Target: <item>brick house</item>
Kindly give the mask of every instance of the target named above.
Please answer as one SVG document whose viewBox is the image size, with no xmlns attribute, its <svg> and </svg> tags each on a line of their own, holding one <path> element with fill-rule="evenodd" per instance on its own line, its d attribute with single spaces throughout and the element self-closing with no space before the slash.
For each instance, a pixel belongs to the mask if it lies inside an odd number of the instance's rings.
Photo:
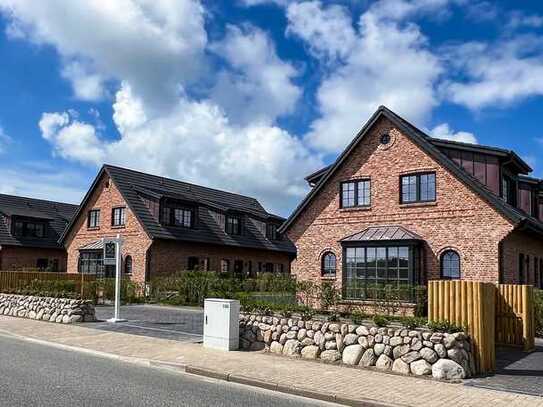
<svg viewBox="0 0 543 407">
<path fill-rule="evenodd" d="M 83 200 L 76 215 L 63 234 L 61 241 L 67 250 L 68 260 L 68 273 L 96 273 L 110 277 L 114 272 L 113 268 L 102 264 L 102 238 L 120 235 L 124 240 L 122 251 L 122 271 L 138 282 L 145 282 L 155 275 L 195 269 L 237 273 L 241 275 L 255 275 L 259 272 L 289 272 L 291 261 L 295 255 L 295 248 L 289 240 L 282 237 L 277 231 L 284 219 L 267 212 L 256 199 L 109 165 L 104 164 Z"/>
<path fill-rule="evenodd" d="M 77 209 L 76 205 L 15 196 L 0 194 L 0 270 L 7 271 L 14 271 L 24 269 L 55 271 L 66 271 L 67 258 L 65 249 L 59 244 L 58 240 Z"/>
<path fill-rule="evenodd" d="M 494 282 L 543 284 L 543 182 L 528 176 L 532 169 L 513 152 L 503 149 L 436 139 L 430 137 L 385 107 L 380 107 L 332 165 L 322 169 L 306 178 L 312 189 L 281 228 L 296 246 L 298 255 L 291 269 L 298 279 L 319 281 L 332 280 L 342 289 L 343 298 L 356 300 L 368 298 L 368 287 L 379 285 L 425 284 L 429 279 L 464 279 Z"/>
</svg>

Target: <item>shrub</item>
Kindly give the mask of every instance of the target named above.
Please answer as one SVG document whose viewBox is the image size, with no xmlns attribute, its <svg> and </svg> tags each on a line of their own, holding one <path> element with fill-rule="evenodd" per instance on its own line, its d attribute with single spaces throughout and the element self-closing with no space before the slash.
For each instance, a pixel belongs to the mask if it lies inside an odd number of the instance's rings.
<svg viewBox="0 0 543 407">
<path fill-rule="evenodd" d="M 332 322 L 336 322 L 340 320 L 340 315 L 334 311 L 327 316 L 327 321 Z"/>
<path fill-rule="evenodd" d="M 357 325 L 361 325 L 364 321 L 365 320 L 369 318 L 369 315 L 361 311 L 353 311 L 350 316 L 353 323 Z"/>
<path fill-rule="evenodd" d="M 418 317 L 403 317 L 399 319 L 399 321 L 402 325 L 409 329 L 415 329 L 426 325 L 428 321 L 424 318 Z"/>
<path fill-rule="evenodd" d="M 456 325 L 455 324 L 448 321 L 430 321 L 432 322 L 428 322 L 427 326 L 430 330 L 439 332 L 452 333 L 461 332 L 465 332 L 466 330 L 464 327 Z"/>
<path fill-rule="evenodd" d="M 3 290 L 3 292 L 24 295 L 29 295 L 49 297 L 76 298 L 79 298 L 80 293 L 77 289 L 76 282 L 71 280 L 41 280 L 35 279 L 28 282 L 22 286 L 17 288 Z"/>
<path fill-rule="evenodd" d="M 384 316 L 380 315 L 376 315 L 373 317 L 373 321 L 377 327 L 384 327 L 388 325 L 389 324 L 389 320 Z"/>
<path fill-rule="evenodd" d="M 339 299 L 339 291 L 333 282 L 325 281 L 321 283 L 320 291 L 321 305 L 323 310 L 328 310 L 336 306 Z"/>
</svg>

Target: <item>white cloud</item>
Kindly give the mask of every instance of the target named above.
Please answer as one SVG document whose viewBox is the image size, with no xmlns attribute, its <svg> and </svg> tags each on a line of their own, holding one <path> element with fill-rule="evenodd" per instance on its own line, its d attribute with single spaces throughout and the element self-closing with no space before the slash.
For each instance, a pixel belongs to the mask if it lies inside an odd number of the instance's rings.
<svg viewBox="0 0 543 407">
<path fill-rule="evenodd" d="M 442 84 L 442 91 L 445 97 L 458 104 L 464 105 L 471 109 L 479 109 L 490 106 L 503 106 L 508 105 L 531 96 L 543 95 L 543 49 L 540 37 L 526 36 L 519 36 L 493 44 L 489 43 L 473 42 L 451 47 L 447 49 L 450 64 L 458 70 L 461 80 L 448 80 Z"/>
<path fill-rule="evenodd" d="M 477 139 L 474 134 L 469 132 L 463 131 L 454 132 L 447 123 L 443 123 L 439 125 L 430 130 L 430 134 L 432 137 L 466 143 L 476 144 L 478 143 Z"/>
<path fill-rule="evenodd" d="M 352 138 L 379 105 L 385 105 L 418 125 L 423 124 L 438 101 L 434 87 L 442 69 L 439 59 L 428 50 L 426 39 L 414 24 L 401 25 L 395 21 L 381 18 L 370 9 L 360 17 L 359 29 L 354 47 L 343 64 L 323 80 L 317 92 L 317 99 L 320 115 L 312 124 L 306 139 L 313 147 L 330 152 L 340 151 Z"/>
<path fill-rule="evenodd" d="M 291 2 L 296 0 L 237 0 L 240 4 L 248 7 L 261 5 L 268 4 L 275 4 L 280 6 L 284 6 Z"/>
<path fill-rule="evenodd" d="M 207 42 L 207 36 L 204 26 L 204 11 L 198 0 L 123 0 L 109 1 L 93 0 L 82 2 L 66 0 L 35 1 L 29 0 L 0 0 L 0 10 L 10 18 L 10 31 L 35 43 L 53 45 L 60 54 L 67 65 L 64 69 L 64 75 L 73 82 L 74 90 L 77 96 L 96 96 L 97 89 L 104 79 L 121 79 L 129 82 L 135 92 L 153 105 L 161 108 L 174 104 L 181 87 L 196 79 L 202 70 L 200 62 Z M 78 71 L 92 74 L 90 79 L 84 80 L 69 67 L 76 60 Z"/>
<path fill-rule="evenodd" d="M 0 125 L 0 154 L 4 153 L 6 150 L 8 145 L 11 144 L 12 140 L 5 132 L 3 128 Z"/>
<path fill-rule="evenodd" d="M 182 98 L 174 109 L 167 115 L 147 119 L 144 104 L 133 95 L 126 84 L 117 94 L 114 106 L 114 120 L 121 133 L 120 139 L 110 142 L 103 141 L 99 144 L 93 144 L 97 139 L 91 125 L 70 120 L 61 126 L 43 126 L 44 137 L 51 141 L 57 150 L 66 158 L 86 162 L 91 161 L 98 165 L 105 161 L 138 169 L 259 197 L 273 209 L 285 214 L 307 190 L 300 177 L 291 174 L 307 174 L 322 165 L 322 161 L 305 148 L 300 140 L 276 126 L 253 124 L 242 126 L 231 125 L 222 110 L 211 101 L 197 102 Z M 84 141 L 74 145 L 73 137 L 85 134 Z M 51 133 L 45 133 L 51 128 L 56 129 Z M 65 113 L 54 117 L 65 117 Z M 82 148 L 84 143 L 91 144 Z"/>
<path fill-rule="evenodd" d="M 509 16 L 507 27 L 511 29 L 526 28 L 536 28 L 543 27 L 543 16 L 534 14 L 527 14 L 521 11 L 513 11 Z"/>
<path fill-rule="evenodd" d="M 242 28 L 235 26 L 228 26 L 226 35 L 223 40 L 212 45 L 212 50 L 226 60 L 231 68 L 223 70 L 219 73 L 217 81 L 210 98 L 223 107 L 231 122 L 246 124 L 252 122 L 264 122 L 269 123 L 279 116 L 293 112 L 296 103 L 302 91 L 292 82 L 297 73 L 296 69 L 290 64 L 281 60 L 276 54 L 273 43 L 263 31 L 251 26 L 246 26 Z"/>
<path fill-rule="evenodd" d="M 88 67 L 77 61 L 71 61 L 63 67 L 62 74 L 63 77 L 71 82 L 75 96 L 80 100 L 89 101 L 98 101 L 107 95 L 107 92 L 105 88 L 104 79 L 101 75 L 87 71 Z"/>
<path fill-rule="evenodd" d="M 54 146 L 55 152 L 65 159 L 74 159 L 86 163 L 99 163 L 103 161 L 104 156 L 102 143 L 99 139 L 93 126 L 75 119 L 66 112 L 61 113 L 44 113 L 39 123 L 43 138 L 47 140 Z"/>
<path fill-rule="evenodd" d="M 79 204 L 86 191 L 84 189 L 88 181 L 81 173 L 75 171 L 54 169 L 47 166 L 38 166 L 37 169 L 35 164 L 31 166 L 19 163 L 16 168 L 4 166 L 0 166 L 0 171 L 2 174 L 0 181 L 0 193 L 14 195 L 24 196 L 70 203 Z"/>
<path fill-rule="evenodd" d="M 337 59 L 344 58 L 350 54 L 356 40 L 356 34 L 352 22 L 352 18 L 348 9 L 339 5 L 333 5 L 323 8 L 321 1 L 308 1 L 310 2 L 294 3 L 289 5 L 286 12 L 288 20 L 287 34 L 298 36 L 307 43 L 312 54 L 321 59 L 328 58 L 332 60 Z"/>
<path fill-rule="evenodd" d="M 453 3 L 463 2 L 460 0 L 380 0 L 373 3 L 369 10 L 375 17 L 382 19 L 401 20 L 418 15 L 429 15 L 435 18 L 440 18 L 447 17 L 450 13 L 448 6 Z"/>
</svg>

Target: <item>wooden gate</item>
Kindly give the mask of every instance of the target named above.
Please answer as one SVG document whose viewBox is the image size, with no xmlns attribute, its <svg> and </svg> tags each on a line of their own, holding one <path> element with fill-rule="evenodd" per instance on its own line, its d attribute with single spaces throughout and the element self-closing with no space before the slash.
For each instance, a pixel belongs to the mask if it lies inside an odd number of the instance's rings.
<svg viewBox="0 0 543 407">
<path fill-rule="evenodd" d="M 428 294 L 428 315 L 430 321 L 448 321 L 456 325 L 465 327 L 472 340 L 472 351 L 475 361 L 477 373 L 487 373 L 495 370 L 495 329 L 494 325 L 495 297 L 495 288 L 494 284 L 473 281 L 455 280 L 451 281 L 443 280 L 429 281 Z"/>
<path fill-rule="evenodd" d="M 535 347 L 535 321 L 533 291 L 533 287 L 526 285 L 498 284 L 496 292 L 496 344 L 501 345 L 522 347 L 526 351 L 532 351 Z"/>
<path fill-rule="evenodd" d="M 517 346 L 529 351 L 534 349 L 535 326 L 533 292 L 533 287 L 526 285 L 498 284 L 460 280 L 439 280 L 429 282 L 428 291 L 428 313 L 430 321 L 447 321 L 466 328 L 472 339 L 474 356 L 478 373 L 487 373 L 495 370 L 495 345 Z"/>
</svg>

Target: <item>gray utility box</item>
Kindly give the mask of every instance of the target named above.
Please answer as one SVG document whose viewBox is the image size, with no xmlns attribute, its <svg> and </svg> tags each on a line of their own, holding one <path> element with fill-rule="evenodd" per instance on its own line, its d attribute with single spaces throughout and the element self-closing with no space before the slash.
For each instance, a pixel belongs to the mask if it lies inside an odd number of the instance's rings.
<svg viewBox="0 0 543 407">
<path fill-rule="evenodd" d="M 204 347 L 228 351 L 237 350 L 239 347 L 239 320 L 240 304 L 238 300 L 216 299 L 205 299 L 204 306 Z"/>
</svg>

